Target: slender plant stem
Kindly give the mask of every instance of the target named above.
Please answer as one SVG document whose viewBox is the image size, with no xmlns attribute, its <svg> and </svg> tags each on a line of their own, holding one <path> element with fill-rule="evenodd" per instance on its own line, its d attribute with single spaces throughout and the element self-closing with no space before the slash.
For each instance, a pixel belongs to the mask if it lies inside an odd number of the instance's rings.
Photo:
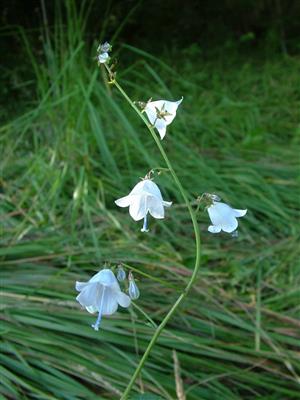
<svg viewBox="0 0 300 400">
<path fill-rule="evenodd" d="M 181 194 L 190 214 L 195 235 L 196 253 L 194 270 L 190 279 L 187 285 L 162 321 L 156 329 L 154 334 L 134 373 L 123 394 L 120 400 L 126 400 L 131 390 L 133 385 L 140 373 L 150 353 L 160 334 L 169 320 L 188 293 L 196 279 L 200 264 L 200 234 L 196 216 L 183 187 L 173 168 L 171 163 L 161 144 L 160 140 L 156 134 L 152 125 L 147 120 L 142 112 L 137 107 L 115 79 L 109 67 L 105 64 L 107 70 L 112 83 L 119 91 L 143 121 L 147 127 L 151 134 L 172 176 Z"/>
</svg>

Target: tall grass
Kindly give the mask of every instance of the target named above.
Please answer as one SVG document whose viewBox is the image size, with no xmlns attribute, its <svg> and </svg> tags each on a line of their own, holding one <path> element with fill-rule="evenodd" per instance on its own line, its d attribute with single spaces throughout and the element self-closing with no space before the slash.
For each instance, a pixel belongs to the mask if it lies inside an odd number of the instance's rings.
<svg viewBox="0 0 300 400">
<path fill-rule="evenodd" d="M 116 92 L 107 86 L 94 61 L 95 45 L 90 48 L 85 41 L 86 14 L 83 9 L 79 13 L 67 2 L 67 25 L 58 17 L 57 24 L 45 34 L 43 56 L 36 54 L 26 33 L 20 27 L 16 34 L 23 40 L 27 66 L 31 68 L 34 79 L 31 102 L 2 126 L 0 140 L 2 150 L 1 233 L 0 259 L 2 274 L 1 310 L 2 314 L 1 393 L 4 398 L 23 399 L 72 399 L 117 398 L 124 389 L 157 324 L 163 317 L 190 276 L 194 253 L 192 227 L 179 195 L 167 172 L 158 178 L 166 198 L 175 201 L 165 220 L 152 222 L 149 235 L 140 234 L 138 227 L 123 210 L 116 209 L 113 200 L 123 195 L 153 166 L 164 166 L 143 126 Z M 176 399 L 176 390 L 172 352 L 176 350 L 187 399 L 251 399 L 278 400 L 299 398 L 299 266 L 299 189 L 296 182 L 299 165 L 299 58 L 277 57 L 273 59 L 245 58 L 225 53 L 217 59 L 202 60 L 197 48 L 172 52 L 160 60 L 140 49 L 115 43 L 119 59 L 118 74 L 122 84 L 136 100 L 167 98 L 176 100 L 183 95 L 184 101 L 163 143 L 192 200 L 204 192 L 216 192 L 232 206 L 249 209 L 248 217 L 242 221 L 238 238 L 207 233 L 208 217 L 202 209 L 199 215 L 203 244 L 202 270 L 192 293 L 159 339 L 135 388 L 136 394 L 145 390 L 164 399 Z M 131 309 L 104 320 L 102 331 L 96 332 L 91 329 L 91 316 L 81 310 L 75 300 L 74 281 L 86 279 L 106 262 L 115 263 L 121 261 L 134 269 L 142 296 Z"/>
</svg>

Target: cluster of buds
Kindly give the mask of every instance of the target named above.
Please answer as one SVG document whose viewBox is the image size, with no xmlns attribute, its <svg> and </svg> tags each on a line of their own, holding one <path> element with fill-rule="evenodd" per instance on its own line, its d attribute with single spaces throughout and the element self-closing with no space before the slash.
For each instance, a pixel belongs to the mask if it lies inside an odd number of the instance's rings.
<svg viewBox="0 0 300 400">
<path fill-rule="evenodd" d="M 99 45 L 97 49 L 97 59 L 99 64 L 102 64 L 108 62 L 110 59 L 110 57 L 108 53 L 112 50 L 112 46 L 107 42 L 104 43 Z"/>
<path fill-rule="evenodd" d="M 128 276 L 128 292 L 129 296 L 132 300 L 136 300 L 139 298 L 140 294 L 139 288 L 138 287 L 135 281 L 132 271 L 129 271 Z M 121 264 L 118 266 L 117 273 L 117 279 L 121 282 L 125 281 L 126 279 L 126 273 Z"/>
</svg>

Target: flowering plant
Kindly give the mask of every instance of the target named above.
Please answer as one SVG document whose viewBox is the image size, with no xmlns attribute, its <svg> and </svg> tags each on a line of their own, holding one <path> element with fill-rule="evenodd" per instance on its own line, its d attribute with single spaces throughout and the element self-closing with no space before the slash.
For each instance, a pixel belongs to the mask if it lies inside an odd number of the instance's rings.
<svg viewBox="0 0 300 400">
<path fill-rule="evenodd" d="M 108 64 L 111 47 L 107 42 L 97 48 L 97 54 L 98 64 L 105 69 L 108 75 L 108 82 L 115 86 L 115 87 L 134 110 L 138 116 L 144 123 L 152 137 L 180 193 L 191 218 L 194 230 L 196 251 L 194 268 L 187 285 L 162 321 L 157 327 L 149 344 L 120 400 L 126 400 L 133 385 L 141 371 L 147 358 L 160 334 L 169 320 L 186 296 L 196 280 L 200 265 L 200 237 L 199 226 L 196 215 L 198 207 L 195 211 L 156 133 L 155 128 L 158 132 L 161 140 L 165 137 L 167 127 L 175 118 L 177 110 L 183 99 L 176 101 L 159 100 L 155 101 L 150 100 L 146 103 L 137 102 L 142 107 L 142 111 L 137 107 L 136 103 L 132 101 L 116 79 L 116 74 Z M 86 283 L 76 282 L 76 289 L 81 292 L 76 299 L 90 312 L 98 312 L 98 318 L 93 327 L 98 330 L 102 315 L 110 315 L 116 311 L 119 305 L 123 307 L 129 307 L 132 300 L 139 298 L 140 292 L 130 271 L 128 275 L 128 295 L 121 291 L 118 281 L 123 282 L 126 278 L 126 274 L 122 267 L 118 267 L 117 280 L 113 272 L 108 269 L 104 269 L 98 273 Z M 173 202 L 164 201 L 159 188 L 153 181 L 149 172 L 143 180 L 137 183 L 128 195 L 115 200 L 116 205 L 120 207 L 129 207 L 129 213 L 135 221 L 144 220 L 141 232 L 148 232 L 148 214 L 157 219 L 163 219 L 165 215 L 165 208 L 170 207 Z M 217 195 L 205 195 L 208 204 L 207 210 L 212 223 L 207 230 L 212 233 L 217 233 L 223 231 L 231 233 L 237 229 L 238 225 L 237 218 L 244 216 L 248 210 L 234 209 L 221 201 Z"/>
</svg>

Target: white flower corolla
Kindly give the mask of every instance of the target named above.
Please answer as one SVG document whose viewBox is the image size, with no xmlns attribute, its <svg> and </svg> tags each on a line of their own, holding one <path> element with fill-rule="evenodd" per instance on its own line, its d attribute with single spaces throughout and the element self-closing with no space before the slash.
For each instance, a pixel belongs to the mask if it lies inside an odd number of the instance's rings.
<svg viewBox="0 0 300 400">
<path fill-rule="evenodd" d="M 247 210 L 234 209 L 224 203 L 218 201 L 212 200 L 212 204 L 207 208 L 208 213 L 212 223 L 213 224 L 208 227 L 208 231 L 212 233 L 218 233 L 222 231 L 229 233 L 233 232 L 237 229 L 238 225 L 237 218 L 242 217 L 247 213 Z"/>
<path fill-rule="evenodd" d="M 172 204 L 172 202 L 167 202 L 163 200 L 160 190 L 156 184 L 150 179 L 144 179 L 138 183 L 128 195 L 117 200 L 114 202 L 120 207 L 129 207 L 129 212 L 132 218 L 136 221 L 144 219 L 143 229 L 142 227 L 141 232 L 148 232 L 148 225 L 147 218 L 148 212 L 153 217 L 157 219 L 163 219 L 165 215 L 164 207 L 170 207 Z"/>
<path fill-rule="evenodd" d="M 119 305 L 126 308 L 132 303 L 130 297 L 121 291 L 119 284 L 113 272 L 109 269 L 103 269 L 92 277 L 88 282 L 76 282 L 75 289 L 81 293 L 75 298 L 82 306 L 86 308 L 88 312 L 93 313 L 98 312 L 98 316 L 95 324 L 91 325 L 95 330 L 99 330 L 99 328 L 102 316 L 110 315 L 117 311 Z"/>
<path fill-rule="evenodd" d="M 174 120 L 178 106 L 180 105 L 183 99 L 174 102 L 165 100 L 151 101 L 147 102 L 144 109 L 147 115 L 150 122 L 158 131 L 162 140 L 166 133 L 166 127 Z"/>
</svg>

